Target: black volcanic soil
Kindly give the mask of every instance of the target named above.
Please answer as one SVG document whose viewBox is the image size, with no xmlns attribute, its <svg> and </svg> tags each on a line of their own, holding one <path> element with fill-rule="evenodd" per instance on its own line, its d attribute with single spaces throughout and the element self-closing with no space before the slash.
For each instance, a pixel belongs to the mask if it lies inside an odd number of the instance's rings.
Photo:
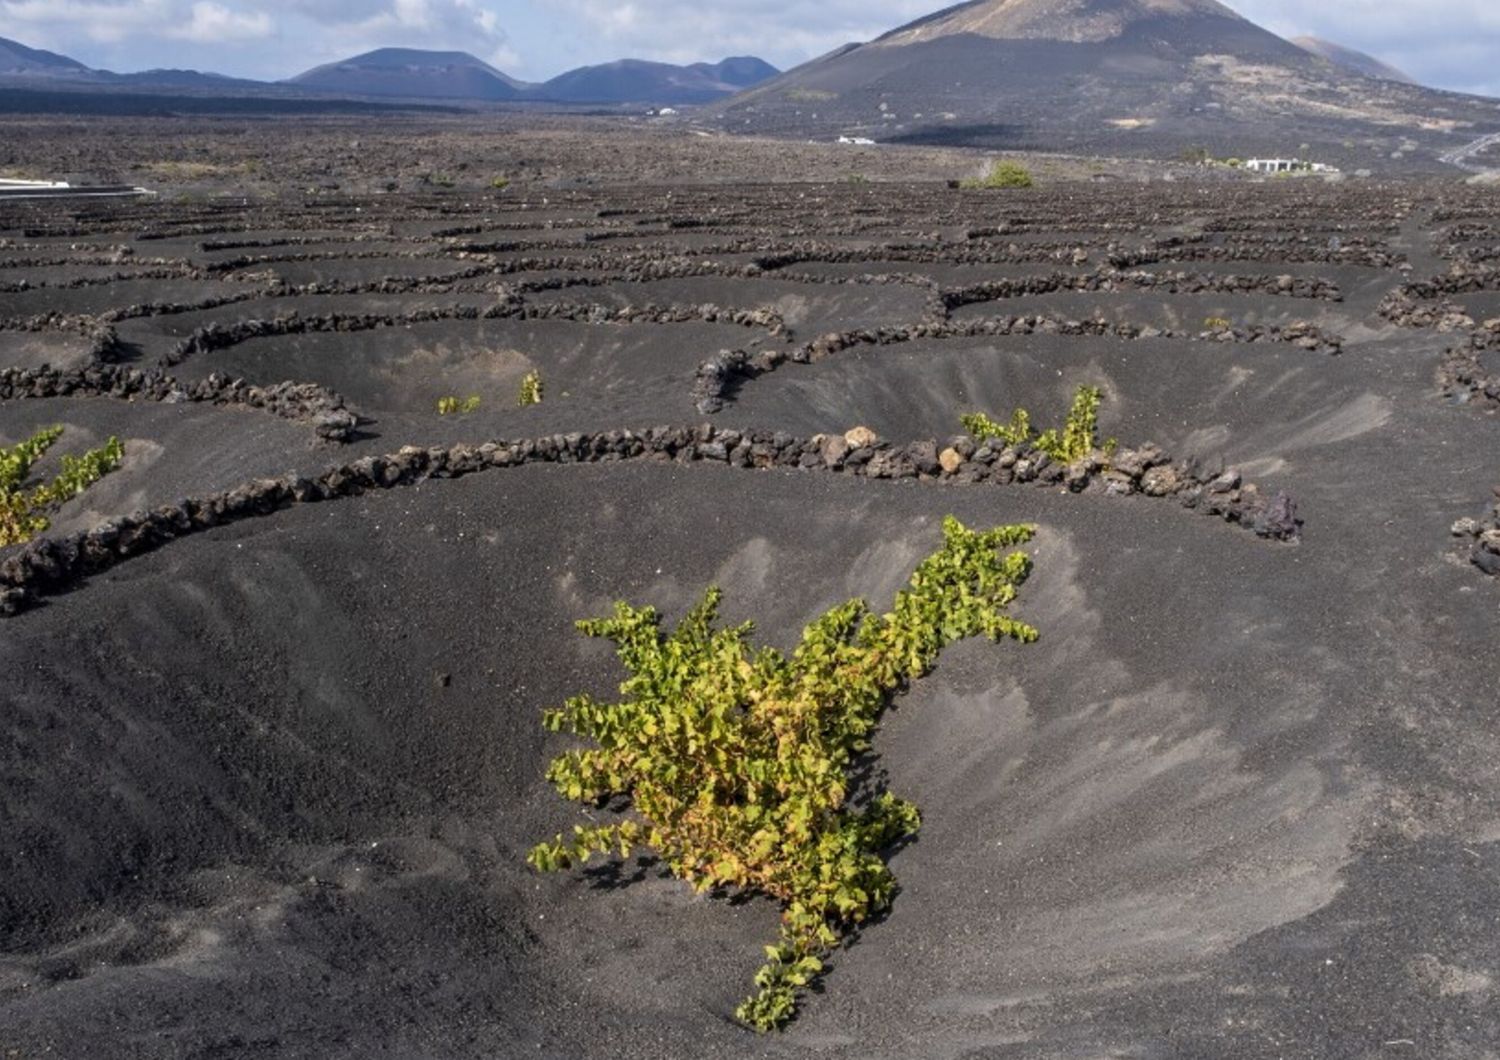
<svg viewBox="0 0 1500 1060">
<path fill-rule="evenodd" d="M 919 156 L 898 153 L 874 183 L 767 183 L 786 158 L 744 144 L 704 183 L 428 188 L 385 194 L 309 193 L 297 179 L 259 197 L 199 193 L 143 203 L 0 205 L 0 372 L 51 364 L 164 373 L 163 400 L 74 393 L 0 401 L 0 445 L 53 422 L 68 426 L 61 452 L 120 435 L 127 465 L 57 514 L 53 537 L 267 476 L 308 474 L 396 450 L 673 424 L 813 435 L 867 425 L 898 445 L 957 434 L 959 413 L 1027 406 L 1040 426 L 1059 421 L 1077 384 L 1103 387 L 1102 431 L 1129 447 L 1148 441 L 1296 497 L 1306 523 L 1299 544 L 1268 541 L 1167 498 L 731 466 L 710 459 L 537 464 L 377 489 L 182 535 L 0 622 L 0 1057 L 1182 1057 L 1472 1057 L 1499 1050 L 1500 785 L 1495 778 L 1500 591 L 1449 528 L 1491 506 L 1500 471 L 1500 402 L 1445 400 L 1437 371 L 1450 347 L 1487 340 L 1482 324 L 1407 326 L 1435 299 L 1404 285 L 1475 265 L 1452 230 L 1498 223 L 1492 194 L 1455 184 L 1092 184 L 1054 180 L 1026 193 L 974 193 L 911 179 Z M 877 746 L 892 789 L 923 807 L 922 835 L 892 859 L 902 890 L 888 918 L 865 929 L 785 1033 L 756 1038 L 730 1019 L 776 923 L 772 904 L 699 898 L 649 864 L 542 878 L 524 865 L 526 847 L 578 818 L 546 785 L 542 710 L 584 690 L 608 696 L 623 676 L 610 653 L 572 628 L 622 598 L 680 616 L 711 583 L 726 589 L 725 617 L 786 648 L 807 621 L 854 594 L 882 605 L 938 540 L 946 513 L 976 525 L 1037 522 L 1036 569 L 1015 610 L 1043 631 L 1036 646 L 960 643 L 888 715 Z M 345 443 L 320 440 L 314 415 L 191 396 L 218 375 L 322 384 L 364 417 Z M 293 170 L 350 128 L 312 125 L 277 140 L 184 123 L 212 158 L 254 140 L 268 170 Z M 772 371 L 731 380 L 711 417 L 695 408 L 698 365 L 724 350 L 782 354 Z M 1063 273 L 1096 287 L 947 306 L 957 287 Z M 594 165 L 603 140 L 588 125 L 545 129 L 550 157 Z M 880 330 L 1007 321 L 1004 333 L 876 340 Z M 1150 274 L 1183 273 L 1182 290 L 1127 288 L 1111 254 Z M 115 127 L 120 158 L 154 150 L 165 125 Z M 100 276 L 100 258 L 151 259 L 160 279 Z M 516 407 L 519 374 L 535 366 L 546 383 L 542 405 Z M 436 398 L 480 394 L 478 412 L 440 418 Z M 1298 339 L 1300 321 L 1343 339 L 1341 353 Z M 107 151 L 74 130 L 60 140 L 80 157 Z M 1309 297 L 1291 281 L 1334 283 L 1339 297 Z M 821 338 L 864 330 L 872 341 L 836 348 Z M 696 142 L 657 169 L 689 170 Z M 1356 240 L 1389 260 L 1350 263 Z M 1381 304 L 1402 288 L 1406 318 Z M 17 153 L 42 150 L 21 126 Z"/>
</svg>

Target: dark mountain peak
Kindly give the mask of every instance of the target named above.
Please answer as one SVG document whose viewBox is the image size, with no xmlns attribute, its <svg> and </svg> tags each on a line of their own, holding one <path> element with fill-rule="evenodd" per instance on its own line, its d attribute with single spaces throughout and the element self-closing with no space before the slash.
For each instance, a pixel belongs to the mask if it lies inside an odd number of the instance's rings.
<svg viewBox="0 0 1500 1060">
<path fill-rule="evenodd" d="M 1190 149 L 1222 157 L 1286 156 L 1299 150 L 1336 165 L 1365 169 L 1414 142 L 1438 155 L 1451 149 L 1456 130 L 1494 128 L 1494 103 L 1400 84 L 1387 73 L 1324 59 L 1258 26 L 1216 0 L 970 0 L 894 29 L 871 42 L 841 49 L 740 93 L 716 108 L 727 131 L 833 139 L 843 136 L 895 142 L 1167 157 Z"/>
<path fill-rule="evenodd" d="M 394 47 L 384 47 L 343 60 L 343 65 L 366 66 L 411 65 L 451 65 L 456 64 L 489 66 L 470 53 L 454 50 L 435 50 Z"/>
<path fill-rule="evenodd" d="M 36 76 L 63 76 L 85 74 L 92 72 L 87 66 L 68 57 L 44 50 L 31 48 L 16 41 L 0 38 L 0 75 L 26 74 Z"/>
<path fill-rule="evenodd" d="M 777 75 L 777 69 L 755 57 L 734 57 L 714 64 L 700 63 L 685 66 L 635 59 L 626 59 L 572 70 L 548 81 L 533 93 L 538 98 L 560 102 L 605 103 L 700 104 L 719 100 Z"/>
<path fill-rule="evenodd" d="M 999 39 L 1034 39 L 1077 43 L 1106 41 L 1121 36 L 1136 23 L 1167 18 L 1208 18 L 1244 22 L 1240 16 L 1216 0 L 970 0 L 912 22 L 880 37 L 875 43 L 886 45 L 909 44 L 963 34 Z"/>
<path fill-rule="evenodd" d="M 310 70 L 291 79 L 289 83 L 322 91 L 357 95 L 414 98 L 462 99 L 481 101 L 507 100 L 519 97 L 526 86 L 472 55 L 462 51 L 433 51 L 393 47 L 379 49 Z"/>
<path fill-rule="evenodd" d="M 728 57 L 715 64 L 701 63 L 695 64 L 688 69 L 701 70 L 722 83 L 741 88 L 751 87 L 780 74 L 779 69 L 757 57 L 751 56 Z"/>
<path fill-rule="evenodd" d="M 1400 70 L 1364 52 L 1313 36 L 1293 37 L 1291 42 L 1306 51 L 1346 69 L 1366 76 L 1410 84 L 1417 84 L 1415 80 Z"/>
<path fill-rule="evenodd" d="M 394 47 L 385 47 L 343 60 L 334 65 L 366 69 L 400 68 L 419 69 L 439 68 L 443 69 L 462 68 L 471 68 L 483 70 L 502 80 L 513 81 L 507 75 L 472 54 L 461 51 L 430 50 Z"/>
</svg>

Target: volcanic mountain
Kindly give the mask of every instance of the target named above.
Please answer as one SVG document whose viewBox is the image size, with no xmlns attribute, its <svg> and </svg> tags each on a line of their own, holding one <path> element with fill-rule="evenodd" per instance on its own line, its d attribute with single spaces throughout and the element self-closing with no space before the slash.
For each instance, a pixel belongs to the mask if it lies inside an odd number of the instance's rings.
<svg viewBox="0 0 1500 1060">
<path fill-rule="evenodd" d="M 315 68 L 291 79 L 285 83 L 308 89 L 343 95 L 479 101 L 513 100 L 521 97 L 529 87 L 465 52 L 429 51 L 399 48 L 382 48 L 349 59 Z"/>
<path fill-rule="evenodd" d="M 200 99 L 217 97 L 234 98 L 252 97 L 283 98 L 309 95 L 268 83 L 187 69 L 155 69 L 125 73 L 93 68 L 67 56 L 29 47 L 16 41 L 0 38 L 0 77 L 8 88 L 27 90 L 65 88 L 78 100 L 88 98 L 86 93 L 107 94 L 111 97 L 138 92 L 150 94 L 160 101 L 162 91 L 185 90 Z"/>
<path fill-rule="evenodd" d="M 108 87 L 113 90 L 189 90 L 207 96 L 254 96 L 379 97 L 405 101 L 436 101 L 470 103 L 536 101 L 571 103 L 701 104 L 724 99 L 777 75 L 779 70 L 756 57 L 731 57 L 716 63 L 702 62 L 683 66 L 630 59 L 572 70 L 540 85 L 519 81 L 466 52 L 384 48 L 318 67 L 276 85 L 189 70 L 154 70 L 121 74 L 93 69 L 77 60 L 0 38 L 0 79 L 17 86 L 69 84 Z"/>
<path fill-rule="evenodd" d="M 684 66 L 630 59 L 571 70 L 537 87 L 533 94 L 538 98 L 555 101 L 574 102 L 697 104 L 719 100 L 778 75 L 776 68 L 755 57 L 733 57 L 714 64 L 700 63 Z"/>
<path fill-rule="evenodd" d="M 924 17 L 864 44 L 847 46 L 739 95 L 717 110 L 726 131 L 832 138 L 846 133 L 880 140 L 1157 156 L 1200 145 L 1220 156 L 1311 154 L 1343 165 L 1366 165 L 1418 150 L 1430 159 L 1500 127 L 1500 113 L 1491 101 L 1368 77 L 1316 55 L 1250 22 L 1216 0 L 973 0 Z"/>
<path fill-rule="evenodd" d="M 1367 53 L 1313 36 L 1292 37 L 1290 41 L 1304 50 L 1365 76 L 1413 84 L 1418 82 L 1402 71 Z"/>
<path fill-rule="evenodd" d="M 93 72 L 86 65 L 70 58 L 52 52 L 31 48 L 11 40 L 0 38 L 0 77 L 53 78 L 74 79 L 90 76 Z"/>
</svg>

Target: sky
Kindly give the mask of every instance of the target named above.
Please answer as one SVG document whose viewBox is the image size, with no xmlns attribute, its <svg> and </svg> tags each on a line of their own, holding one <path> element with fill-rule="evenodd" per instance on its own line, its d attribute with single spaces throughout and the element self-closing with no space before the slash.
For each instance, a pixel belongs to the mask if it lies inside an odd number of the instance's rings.
<svg viewBox="0 0 1500 1060">
<path fill-rule="evenodd" d="M 125 72 L 158 67 L 190 68 L 261 79 L 280 79 L 381 45 L 466 50 L 522 80 L 543 80 L 577 66 L 628 57 L 687 63 L 753 53 L 785 69 L 849 42 L 867 40 L 892 27 L 946 5 L 948 0 L 591 0 L 0 0 L 0 36 L 66 54 L 91 66 Z M 1228 0 L 1239 13 L 1284 36 L 1308 33 L 1368 52 L 1432 86 L 1500 96 L 1500 0 Z"/>
</svg>

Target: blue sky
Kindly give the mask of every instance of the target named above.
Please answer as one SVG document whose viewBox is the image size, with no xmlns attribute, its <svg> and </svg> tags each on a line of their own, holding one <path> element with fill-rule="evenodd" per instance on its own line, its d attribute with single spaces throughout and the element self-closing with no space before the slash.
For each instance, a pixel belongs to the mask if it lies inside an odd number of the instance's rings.
<svg viewBox="0 0 1500 1060">
<path fill-rule="evenodd" d="M 124 71 L 166 66 L 188 67 L 257 78 L 283 78 L 320 63 L 384 45 L 466 49 L 520 78 L 541 80 L 578 65 L 628 57 L 682 61 L 715 60 L 731 54 L 756 54 L 785 68 L 852 40 L 863 40 L 944 5 L 950 0 L 653 0 L 0 0 L 0 36 L 66 53 L 91 65 Z M 1283 35 L 1310 33 L 1368 51 L 1433 86 L 1500 96 L 1500 0 L 1229 0 L 1240 13 Z"/>
</svg>

